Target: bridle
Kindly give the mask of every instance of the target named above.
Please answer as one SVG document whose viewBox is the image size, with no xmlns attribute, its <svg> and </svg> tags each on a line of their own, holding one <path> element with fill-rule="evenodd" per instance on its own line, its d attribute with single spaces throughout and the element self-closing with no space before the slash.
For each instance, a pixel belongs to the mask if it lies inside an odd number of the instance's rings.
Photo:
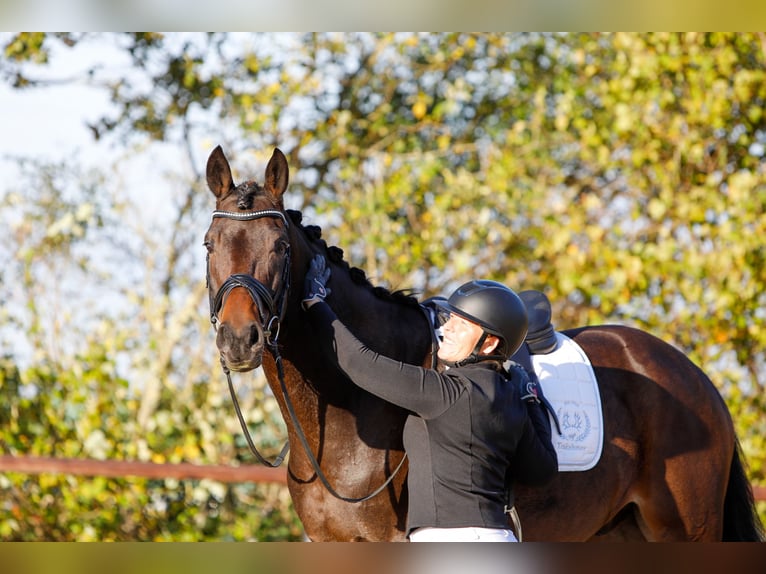
<svg viewBox="0 0 766 574">
<path fill-rule="evenodd" d="M 209 293 L 211 323 L 216 331 L 220 322 L 218 315 L 231 291 L 238 287 L 246 288 L 257 308 L 266 346 L 273 356 L 277 369 L 278 377 L 287 408 L 299 439 L 319 479 L 328 491 L 335 497 L 346 502 L 354 503 L 363 502 L 376 496 L 386 488 L 402 467 L 407 457 L 403 456 L 397 467 L 378 488 L 363 497 L 353 498 L 339 495 L 330 484 L 312 451 L 300 424 L 286 386 L 282 360 L 278 347 L 278 341 L 281 325 L 285 315 L 290 284 L 290 248 L 288 244 L 282 271 L 280 290 L 276 294 L 267 286 L 250 275 L 242 274 L 234 274 L 226 279 L 214 296 L 210 290 L 210 276 L 209 253 L 207 257 L 206 272 L 206 283 Z M 240 407 L 233 384 L 230 371 L 221 355 L 221 363 L 239 422 L 250 450 L 261 463 L 274 468 L 281 465 L 289 449 L 287 441 L 273 462 L 267 460 L 255 446 Z M 288 219 L 281 210 L 266 210 L 243 212 L 236 212 L 216 210 L 211 217 L 244 221 L 255 220 L 267 217 L 281 219 L 289 229 Z"/>
<path fill-rule="evenodd" d="M 280 328 L 286 309 L 286 302 L 290 278 L 290 250 L 288 245 L 282 271 L 280 291 L 276 294 L 268 287 L 250 275 L 242 274 L 231 275 L 219 288 L 214 297 L 209 290 L 211 322 L 216 330 L 219 322 L 218 314 L 222 308 L 230 292 L 236 287 L 242 287 L 246 289 L 256 305 L 267 345 L 276 346 Z M 289 227 L 288 221 L 283 212 L 276 210 L 265 210 L 245 212 L 234 212 L 217 210 L 212 213 L 212 218 L 222 218 L 243 221 L 260 219 L 265 217 L 278 218 L 284 222 L 285 226 Z M 208 256 L 206 278 L 206 285 L 210 289 L 209 253 Z"/>
</svg>

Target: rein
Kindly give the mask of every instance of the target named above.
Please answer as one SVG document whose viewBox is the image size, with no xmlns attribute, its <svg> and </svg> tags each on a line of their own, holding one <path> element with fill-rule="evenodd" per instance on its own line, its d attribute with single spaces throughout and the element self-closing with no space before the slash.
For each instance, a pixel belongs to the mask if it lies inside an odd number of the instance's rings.
<svg viewBox="0 0 766 574">
<path fill-rule="evenodd" d="M 290 417 L 300 441 L 318 478 L 331 495 L 343 501 L 353 503 L 363 502 L 375 497 L 384 490 L 398 473 L 407 458 L 406 452 L 396 468 L 378 488 L 363 497 L 353 498 L 340 495 L 330 484 L 311 449 L 296 413 L 286 385 L 282 360 L 278 347 L 278 340 L 281 324 L 286 311 L 286 302 L 290 284 L 290 251 L 288 247 L 282 272 L 282 288 L 280 293 L 274 294 L 270 288 L 251 276 L 243 274 L 235 274 L 226 279 L 214 297 L 210 291 L 209 253 L 207 262 L 206 281 L 209 292 L 211 322 L 216 330 L 219 322 L 218 314 L 224 304 L 229 293 L 236 287 L 245 288 L 256 305 L 264 334 L 265 342 L 275 361 L 280 385 Z M 261 463 L 274 468 L 281 465 L 289 449 L 289 441 L 285 443 L 280 453 L 273 462 L 268 461 L 257 449 L 254 444 L 237 399 L 230 372 L 221 355 L 221 363 L 239 422 L 251 451 Z M 234 212 L 217 210 L 212 213 L 212 218 L 222 218 L 243 221 L 254 220 L 266 217 L 279 218 L 289 227 L 288 221 L 283 212 L 276 210 L 268 210 L 245 212 Z M 269 313 L 264 315 L 264 309 Z"/>
</svg>

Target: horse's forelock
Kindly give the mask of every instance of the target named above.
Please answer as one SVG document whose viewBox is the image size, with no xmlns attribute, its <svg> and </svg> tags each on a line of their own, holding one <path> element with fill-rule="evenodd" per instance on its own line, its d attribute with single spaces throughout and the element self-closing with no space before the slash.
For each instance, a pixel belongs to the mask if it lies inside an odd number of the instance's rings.
<svg viewBox="0 0 766 574">
<path fill-rule="evenodd" d="M 253 204 L 253 199 L 263 191 L 263 187 L 254 181 L 248 181 L 241 184 L 236 188 L 237 196 L 237 204 L 238 208 L 244 210 L 251 209 Z"/>
</svg>

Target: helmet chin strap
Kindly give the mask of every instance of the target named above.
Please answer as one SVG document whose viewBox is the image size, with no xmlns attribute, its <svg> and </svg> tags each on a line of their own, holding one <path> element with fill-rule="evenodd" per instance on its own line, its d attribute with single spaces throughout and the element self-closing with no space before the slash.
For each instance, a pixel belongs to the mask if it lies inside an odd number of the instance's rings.
<svg viewBox="0 0 766 574">
<path fill-rule="evenodd" d="M 441 361 L 445 364 L 451 367 L 458 367 L 483 361 L 492 360 L 498 361 L 497 360 L 503 361 L 506 359 L 501 355 L 487 355 L 481 354 L 481 349 L 489 333 L 484 331 L 470 354 L 465 358 L 455 362 L 449 361 Z"/>
</svg>

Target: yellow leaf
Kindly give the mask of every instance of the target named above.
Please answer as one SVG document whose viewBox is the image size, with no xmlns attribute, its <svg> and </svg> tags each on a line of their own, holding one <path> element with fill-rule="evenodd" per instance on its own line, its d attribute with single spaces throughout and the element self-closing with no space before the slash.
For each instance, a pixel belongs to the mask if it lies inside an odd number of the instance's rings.
<svg viewBox="0 0 766 574">
<path fill-rule="evenodd" d="M 425 116 L 426 112 L 426 106 L 423 101 L 419 101 L 414 104 L 412 108 L 412 112 L 414 116 L 417 120 L 421 120 Z"/>
<path fill-rule="evenodd" d="M 667 209 L 664 203 L 660 199 L 654 198 L 649 201 L 649 203 L 647 207 L 649 215 L 655 220 L 660 220 L 665 214 Z"/>
</svg>

